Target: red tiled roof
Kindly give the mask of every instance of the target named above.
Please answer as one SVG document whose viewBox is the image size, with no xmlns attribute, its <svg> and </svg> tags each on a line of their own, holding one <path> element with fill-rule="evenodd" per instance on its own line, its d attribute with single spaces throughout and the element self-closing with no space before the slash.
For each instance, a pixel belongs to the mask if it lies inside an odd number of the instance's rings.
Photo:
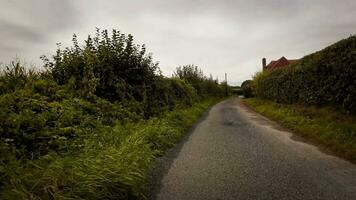
<svg viewBox="0 0 356 200">
<path fill-rule="evenodd" d="M 271 61 L 266 67 L 267 70 L 274 70 L 282 68 L 289 65 L 290 64 L 295 62 L 298 61 L 297 59 L 289 60 L 284 57 L 282 57 L 276 61 Z"/>
</svg>

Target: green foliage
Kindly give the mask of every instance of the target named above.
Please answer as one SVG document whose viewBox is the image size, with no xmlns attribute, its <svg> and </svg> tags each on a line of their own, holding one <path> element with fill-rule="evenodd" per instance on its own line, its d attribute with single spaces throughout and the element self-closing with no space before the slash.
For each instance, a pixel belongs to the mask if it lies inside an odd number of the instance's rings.
<svg viewBox="0 0 356 200">
<path fill-rule="evenodd" d="M 283 69 L 270 72 L 261 72 L 255 76 L 254 81 L 255 90 L 258 97 L 272 100 L 277 102 L 291 104 L 296 103 L 308 105 L 329 105 L 342 108 L 348 113 L 355 114 L 356 112 L 356 39 L 356 35 L 343 40 L 320 51 L 305 57 L 296 63 Z"/>
<path fill-rule="evenodd" d="M 111 36 L 106 29 L 101 32 L 98 28 L 95 37 L 88 36 L 83 47 L 79 45 L 76 35 L 73 36 L 73 46 L 62 50 L 60 46 L 51 60 L 45 57 L 42 58 L 57 84 L 70 86 L 73 90 L 77 90 L 82 97 L 89 99 L 93 97 L 94 95 L 112 102 L 119 102 L 125 105 L 132 103 L 134 101 L 139 104 L 146 118 L 157 115 L 162 112 L 174 108 L 175 104 L 190 103 L 200 97 L 218 96 L 221 95 L 221 87 L 216 80 L 206 78 L 201 70 L 196 67 L 190 66 L 183 67 L 181 71 L 178 68 L 177 72 L 184 72 L 184 77 L 179 75 L 178 77 L 186 82 L 179 82 L 165 78 L 161 75 L 157 63 L 154 63 L 151 54 L 147 54 L 145 45 L 142 46 L 134 44 L 132 35 L 125 35 L 113 29 Z M 191 84 L 196 90 L 192 90 L 187 84 Z"/>
<path fill-rule="evenodd" d="M 241 85 L 241 89 L 243 94 L 245 98 L 249 98 L 253 96 L 253 85 L 252 80 L 248 80 L 244 81 Z"/>
<path fill-rule="evenodd" d="M 225 84 L 219 84 L 217 79 L 215 81 L 211 75 L 208 79 L 203 73 L 202 70 L 197 67 L 198 66 L 190 65 L 185 65 L 187 66 L 177 67 L 174 76 L 181 79 L 186 81 L 193 86 L 196 90 L 199 96 L 203 97 L 207 97 L 212 95 L 217 97 L 220 96 L 220 97 L 225 95 Z"/>
<path fill-rule="evenodd" d="M 257 111 L 281 123 L 287 127 L 322 144 L 342 156 L 356 163 L 356 118 L 353 116 L 345 116 L 343 113 L 332 108 L 318 108 L 310 106 L 293 105 L 279 104 L 271 101 L 252 98 L 243 101 Z"/>
<path fill-rule="evenodd" d="M 143 197 L 142 188 L 146 180 L 148 171 L 155 158 L 161 155 L 181 138 L 187 130 L 208 106 L 217 101 L 211 100 L 199 104 L 195 104 L 192 108 L 186 109 L 180 109 L 166 113 L 159 118 L 155 118 L 137 123 L 127 123 L 122 125 L 118 124 L 112 129 L 103 130 L 99 133 L 90 135 L 82 143 L 82 152 L 75 154 L 71 154 L 64 157 L 59 157 L 54 154 L 50 154 L 22 165 L 15 163 L 3 167 L 3 177 L 9 180 L 8 184 L 4 185 L 1 193 L 0 198 L 5 199 L 134 199 L 139 197 Z"/>
<path fill-rule="evenodd" d="M 73 46 L 63 49 L 59 48 L 53 58 L 42 57 L 47 70 L 29 70 L 16 61 L 5 67 L 0 73 L 0 199 L 129 199 L 142 197 L 142 186 L 146 180 L 146 173 L 154 159 L 178 141 L 188 128 L 210 104 L 214 102 L 213 98 L 220 95 L 222 86 L 211 78 L 207 79 L 200 70 L 199 78 L 191 82 L 184 78 L 166 78 L 161 75 L 157 63 L 153 62 L 150 54 L 146 54 L 146 47 L 134 44 L 132 35 L 127 36 L 113 30 L 111 37 L 106 30 L 102 31 L 97 30 L 95 37 L 89 36 L 82 48 L 74 35 Z M 205 103 L 197 103 L 204 99 Z"/>
<path fill-rule="evenodd" d="M 37 157 L 46 153 L 50 150 L 63 151 L 70 151 L 67 140 L 72 140 L 81 138 L 88 134 L 92 134 L 95 128 L 102 126 L 113 126 L 120 121 L 122 122 L 140 119 L 139 117 L 125 109 L 119 105 L 115 105 L 103 99 L 98 99 L 94 102 L 90 102 L 76 97 L 68 91 L 61 94 L 59 89 L 51 98 L 35 91 L 48 92 L 44 87 L 38 87 L 44 83 L 34 83 L 34 90 L 24 89 L 18 90 L 13 93 L 0 96 L 0 119 L 0 138 L 11 141 L 12 144 L 23 153 L 28 154 L 32 157 Z"/>
<path fill-rule="evenodd" d="M 231 92 L 233 95 L 237 95 L 238 96 L 243 95 L 243 92 L 240 86 L 231 86 L 230 89 L 231 87 Z"/>
<path fill-rule="evenodd" d="M 22 89 L 29 85 L 34 81 L 39 79 L 42 75 L 44 77 L 45 72 L 39 73 L 32 69 L 27 70 L 22 66 L 21 65 L 19 61 L 18 60 L 10 63 L 10 65 L 6 66 L 0 66 L 4 68 L 4 69 L 0 71 L 0 95 L 6 93 L 10 93 L 15 91 L 18 89 Z"/>
<path fill-rule="evenodd" d="M 53 56 L 53 60 L 43 57 L 45 64 L 50 70 L 57 83 L 61 85 L 71 83 L 75 89 L 80 90 L 87 95 L 94 94 L 111 102 L 135 99 L 140 102 L 145 98 L 144 94 L 148 92 L 157 77 L 158 69 L 157 63 L 153 63 L 151 55 L 147 55 L 145 45 L 140 46 L 134 44 L 132 35 L 121 34 L 119 31 L 113 30 L 110 37 L 107 30 L 100 31 L 98 28 L 95 37 L 88 36 L 83 47 L 79 45 L 76 34 L 73 37 L 73 47 L 68 47 L 63 50 L 59 47 L 56 55 Z"/>
</svg>

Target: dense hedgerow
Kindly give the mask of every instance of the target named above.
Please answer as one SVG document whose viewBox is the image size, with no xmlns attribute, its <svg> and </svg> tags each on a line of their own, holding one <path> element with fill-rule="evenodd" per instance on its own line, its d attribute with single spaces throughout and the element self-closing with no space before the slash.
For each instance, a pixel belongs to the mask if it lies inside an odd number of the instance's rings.
<svg viewBox="0 0 356 200">
<path fill-rule="evenodd" d="M 79 91 L 72 90 L 69 85 L 58 85 L 51 77 L 50 72 L 36 72 L 32 70 L 27 70 L 18 63 L 12 63 L 12 65 L 7 67 L 2 73 L 0 77 L 0 89 L 1 93 L 0 98 L 0 137 L 6 146 L 15 148 L 18 158 L 22 156 L 36 158 L 47 153 L 51 150 L 58 152 L 70 152 L 75 145 L 67 141 L 71 140 L 75 141 L 80 138 L 85 137 L 86 134 L 93 134 L 99 127 L 112 126 L 119 122 L 124 123 L 128 121 L 136 121 L 143 116 L 138 112 L 134 112 L 138 109 L 124 107 L 120 104 L 114 104 L 104 99 L 94 96 L 89 101 L 81 96 Z"/>
<path fill-rule="evenodd" d="M 255 92 L 258 97 L 272 100 L 277 102 L 290 104 L 295 103 L 320 106 L 325 105 L 343 108 L 347 113 L 356 114 L 356 36 L 351 36 L 332 45 L 320 51 L 307 56 L 296 63 L 283 69 L 270 72 L 267 71 L 256 74 L 254 81 Z"/>
<path fill-rule="evenodd" d="M 0 195 L 0 199 L 104 199 L 134 199 L 143 197 L 143 187 L 147 179 L 147 173 L 156 157 L 162 155 L 166 150 L 174 145 L 182 137 L 189 127 L 204 111 L 208 106 L 216 101 L 210 100 L 203 103 L 195 104 L 192 108 L 179 109 L 165 113 L 161 118 L 154 118 L 136 123 L 117 124 L 113 128 L 104 130 L 90 135 L 81 143 L 82 147 L 80 152 L 63 156 L 59 156 L 53 152 L 47 154 L 37 159 L 30 160 L 21 163 L 18 159 L 12 159 L 1 169 L 2 175 Z"/>
<path fill-rule="evenodd" d="M 167 78 L 161 75 L 157 64 L 152 61 L 151 55 L 146 53 L 145 47 L 134 44 L 132 35 L 127 36 L 114 30 L 110 37 L 107 30 L 98 31 L 94 37 L 89 36 L 84 45 L 80 46 L 75 35 L 73 39 L 73 46 L 63 49 L 59 48 L 52 58 L 42 57 L 45 63 L 45 70 L 35 70 L 27 69 L 18 62 L 14 62 L 0 70 L 0 199 L 123 199 L 136 198 L 141 195 L 141 188 L 146 178 L 146 173 L 154 158 L 161 154 L 178 140 L 187 128 L 212 101 L 197 105 L 199 101 L 223 96 L 224 87 L 216 81 L 205 77 L 202 73 L 193 75 L 194 82 L 186 77 Z M 190 71 L 190 66 L 182 71 Z"/>
<path fill-rule="evenodd" d="M 157 64 L 153 62 L 150 55 L 146 55 L 144 46 L 134 45 L 132 35 L 126 36 L 114 30 L 110 39 L 106 30 L 99 33 L 99 29 L 93 40 L 89 35 L 83 47 L 79 46 L 76 35 L 73 40 L 74 45 L 63 50 L 59 49 L 52 59 L 44 58 L 46 71 L 37 71 L 25 68 L 18 62 L 14 62 L 4 68 L 0 73 L 0 138 L 8 145 L 15 148 L 20 156 L 25 155 L 32 157 L 37 157 L 45 154 L 52 149 L 58 152 L 71 152 L 72 142 L 84 137 L 98 130 L 98 127 L 111 127 L 118 123 L 125 123 L 160 115 L 162 113 L 178 107 L 190 106 L 201 99 L 213 96 L 217 97 L 223 95 L 223 87 L 214 80 L 206 78 L 197 67 L 193 68 L 201 73 L 189 76 L 191 78 L 184 77 L 166 78 L 160 74 Z M 179 72 L 192 70 L 191 66 L 183 69 L 177 68 Z"/>
<path fill-rule="evenodd" d="M 83 47 L 78 44 L 76 34 L 73 38 L 73 46 L 68 48 L 63 49 L 59 48 L 52 60 L 45 57 L 43 58 L 55 81 L 60 85 L 71 85 L 74 89 L 79 90 L 86 96 L 94 95 L 112 102 L 120 102 L 124 104 L 134 101 L 141 103 L 143 113 L 145 117 L 153 116 L 165 110 L 167 107 L 172 108 L 174 104 L 180 103 L 181 100 L 183 104 L 189 99 L 193 100 L 198 97 L 213 96 L 220 96 L 222 89 L 216 81 L 208 79 L 202 74 L 194 74 L 195 82 L 190 82 L 191 79 L 187 79 L 180 77 L 182 81 L 188 81 L 197 91 L 197 96 L 190 86 L 186 86 L 185 82 L 178 83 L 177 80 L 164 78 L 160 73 L 157 63 L 154 62 L 151 55 L 146 53 L 146 49 L 145 45 L 138 45 L 134 44 L 132 35 L 126 35 L 114 30 L 110 36 L 107 30 L 101 31 L 97 30 L 95 37 L 88 36 Z M 184 68 L 185 71 L 190 68 Z"/>
<path fill-rule="evenodd" d="M 202 97 L 217 96 L 221 96 L 225 95 L 225 89 L 223 85 L 227 83 L 221 83 L 223 84 L 219 85 L 217 80 L 214 80 L 211 75 L 208 79 L 202 71 L 197 66 L 191 65 L 185 65 L 187 66 L 182 66 L 177 68 L 175 74 L 174 72 L 174 76 L 186 81 L 191 85 L 197 90 L 197 94 Z"/>
</svg>

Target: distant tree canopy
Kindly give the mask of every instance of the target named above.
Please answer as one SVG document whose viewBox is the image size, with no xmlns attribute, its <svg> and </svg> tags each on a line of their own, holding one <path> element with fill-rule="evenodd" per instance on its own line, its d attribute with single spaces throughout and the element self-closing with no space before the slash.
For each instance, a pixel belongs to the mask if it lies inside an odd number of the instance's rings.
<svg viewBox="0 0 356 200">
<path fill-rule="evenodd" d="M 223 85 L 225 84 L 219 84 L 218 81 L 211 76 L 208 78 L 205 76 L 201 69 L 200 70 L 197 66 L 191 65 L 184 65 L 186 66 L 177 67 L 174 76 L 186 81 L 194 87 L 197 91 L 198 95 L 203 96 L 207 96 L 211 95 L 220 96 L 224 95 L 224 90 Z"/>
<path fill-rule="evenodd" d="M 253 90 L 252 85 L 253 87 L 252 82 L 253 84 L 252 80 L 248 80 L 244 81 L 241 85 L 241 89 L 243 94 L 246 98 L 252 97 L 253 95 Z"/>
</svg>

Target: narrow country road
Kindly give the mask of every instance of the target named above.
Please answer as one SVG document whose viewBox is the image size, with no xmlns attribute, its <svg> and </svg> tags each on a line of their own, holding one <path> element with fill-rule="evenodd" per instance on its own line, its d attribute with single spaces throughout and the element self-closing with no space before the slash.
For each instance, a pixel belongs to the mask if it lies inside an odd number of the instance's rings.
<svg viewBox="0 0 356 200">
<path fill-rule="evenodd" d="M 185 138 L 184 140 L 158 161 L 152 173 L 152 192 L 150 198 L 162 200 L 234 200 L 261 199 L 265 200 L 292 199 L 314 200 L 343 199 L 356 200 L 356 165 L 334 156 L 324 153 L 314 146 L 306 143 L 296 136 L 269 120 L 255 113 L 244 106 L 236 98 L 224 101 L 214 106 Z"/>
</svg>

